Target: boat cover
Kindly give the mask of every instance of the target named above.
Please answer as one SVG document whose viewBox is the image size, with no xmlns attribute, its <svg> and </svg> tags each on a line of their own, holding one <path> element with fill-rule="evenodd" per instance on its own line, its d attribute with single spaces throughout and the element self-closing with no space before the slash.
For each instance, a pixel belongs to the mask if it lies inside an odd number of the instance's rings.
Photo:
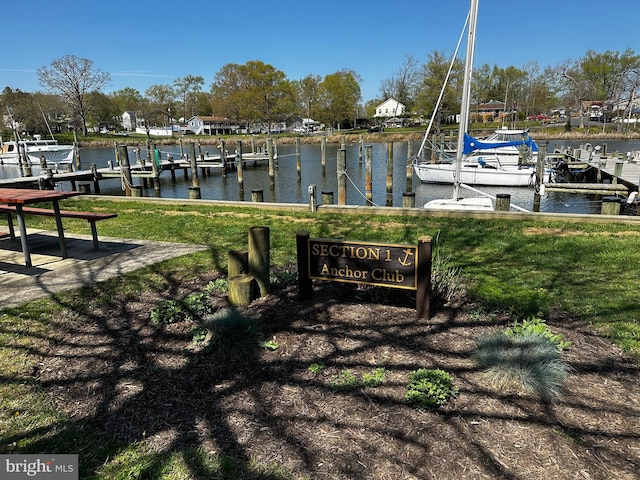
<svg viewBox="0 0 640 480">
<path fill-rule="evenodd" d="M 501 142 L 488 142 L 479 140 L 466 133 L 464 135 L 464 140 L 463 153 L 467 155 L 477 150 L 482 150 L 493 149 L 508 146 L 516 146 L 525 145 L 531 148 L 532 152 L 538 152 L 538 147 L 535 141 L 530 137 L 526 137 L 519 141 Z"/>
</svg>

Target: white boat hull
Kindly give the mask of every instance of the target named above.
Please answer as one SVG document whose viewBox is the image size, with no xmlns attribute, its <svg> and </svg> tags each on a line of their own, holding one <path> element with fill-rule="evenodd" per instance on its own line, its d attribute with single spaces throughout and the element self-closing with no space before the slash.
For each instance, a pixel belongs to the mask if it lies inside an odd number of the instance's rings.
<svg viewBox="0 0 640 480">
<path fill-rule="evenodd" d="M 26 142 L 26 151 L 29 163 L 39 165 L 43 156 L 49 165 L 63 162 L 70 162 L 73 160 L 74 148 L 72 145 L 60 145 L 48 143 L 44 143 L 40 145 L 36 142 Z M 0 152 L 0 163 L 12 165 L 20 165 L 18 150 L 14 142 L 7 142 L 2 145 Z"/>
<path fill-rule="evenodd" d="M 424 206 L 425 209 L 434 210 L 453 210 L 476 211 L 493 211 L 494 209 L 493 203 L 489 197 L 470 197 L 469 198 L 453 199 L 438 199 L 427 202 Z"/>
<path fill-rule="evenodd" d="M 466 164 L 461 166 L 459 182 L 469 185 L 525 187 L 533 184 L 535 179 L 535 169 L 528 167 L 519 168 L 516 166 L 505 166 L 497 168 L 484 168 L 476 164 Z M 455 165 L 451 164 L 424 164 L 414 164 L 414 170 L 419 179 L 424 183 L 450 184 L 453 185 L 455 181 Z"/>
</svg>

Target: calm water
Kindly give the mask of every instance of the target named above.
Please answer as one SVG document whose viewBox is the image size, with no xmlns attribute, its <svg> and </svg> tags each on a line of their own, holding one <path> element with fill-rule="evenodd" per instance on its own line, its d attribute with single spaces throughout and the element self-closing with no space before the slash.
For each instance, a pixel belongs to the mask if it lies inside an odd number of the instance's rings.
<svg viewBox="0 0 640 480">
<path fill-rule="evenodd" d="M 322 192 L 333 192 L 337 204 L 337 185 L 336 162 L 339 145 L 329 144 L 326 149 L 326 169 L 322 169 L 320 144 L 301 145 L 301 181 L 297 177 L 295 145 L 278 145 L 278 167 L 275 172 L 274 185 L 270 185 L 267 162 L 262 162 L 256 167 L 247 167 L 244 171 L 244 191 L 240 190 L 235 171 L 224 175 L 217 169 L 209 176 L 198 175 L 202 199 L 251 201 L 252 190 L 263 190 L 264 202 L 293 203 L 308 203 L 308 185 L 316 185 L 319 202 Z M 597 196 L 549 192 L 541 200 L 540 210 L 544 212 L 571 213 L 599 213 L 601 205 Z M 347 203 L 353 205 L 365 205 L 365 165 L 359 161 L 359 148 L 357 144 L 347 144 Z M 372 143 L 373 203 L 382 206 L 387 204 L 386 180 L 387 170 L 387 143 Z M 392 206 L 402 206 L 403 192 L 407 191 L 406 169 L 407 163 L 407 142 L 393 144 L 393 185 Z M 415 194 L 417 207 L 432 199 L 452 197 L 452 186 L 423 184 L 413 174 L 410 188 Z M 176 174 L 177 180 L 174 184 L 168 171 L 161 175 L 160 196 L 164 198 L 188 198 L 191 179 L 185 180 L 181 171 Z M 533 190 L 528 188 L 483 187 L 483 191 L 492 195 L 503 193 L 511 194 L 511 203 L 527 209 L 533 209 Z M 94 162 L 99 168 L 108 166 L 108 162 L 114 162 L 114 148 L 82 148 L 80 154 L 83 169 L 88 169 Z M 101 193 L 111 195 L 124 195 L 119 178 L 100 181 Z M 640 140 L 628 141 L 606 141 L 608 150 L 630 151 L 640 149 Z M 14 166 L 0 166 L 0 178 L 18 177 L 18 168 Z M 585 141 L 549 141 L 549 150 L 562 146 L 578 147 Z M 180 146 L 162 146 L 162 159 L 169 155 L 180 158 Z M 153 188 L 143 189 L 143 196 L 153 197 L 157 196 Z M 129 149 L 129 158 L 132 165 L 137 160 L 133 149 Z M 215 151 L 211 145 L 201 147 L 203 151 Z M 69 191 L 70 185 L 62 184 L 60 188 Z M 142 185 L 141 179 L 134 179 L 135 184 Z M 414 151 L 420 146 L 414 141 Z"/>
</svg>

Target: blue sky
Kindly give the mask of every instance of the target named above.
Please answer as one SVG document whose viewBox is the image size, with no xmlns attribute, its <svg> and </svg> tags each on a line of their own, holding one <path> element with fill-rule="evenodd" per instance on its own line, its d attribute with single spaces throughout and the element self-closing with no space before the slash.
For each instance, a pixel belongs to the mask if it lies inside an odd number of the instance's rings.
<svg viewBox="0 0 640 480">
<path fill-rule="evenodd" d="M 176 78 L 198 74 L 206 80 L 203 89 L 208 90 L 216 74 L 224 64 L 260 60 L 284 72 L 289 79 L 298 80 L 309 74 L 324 76 L 348 67 L 360 75 L 363 101 L 378 98 L 382 80 L 394 76 L 408 53 L 424 64 L 430 52 L 437 50 L 453 54 L 469 7 L 469 0 L 314 0 L 231 1 L 211 0 L 172 1 L 72 0 L 25 0 L 5 2 L 2 8 L 3 59 L 0 63 L 0 88 L 9 87 L 29 92 L 43 91 L 37 77 L 38 69 L 67 54 L 93 60 L 95 68 L 110 74 L 112 81 L 105 89 L 106 94 L 129 86 L 143 92 L 153 84 L 172 84 Z M 588 50 L 622 52 L 630 48 L 640 55 L 640 36 L 638 32 L 639 0 L 612 0 L 605 2 L 569 0 L 538 0 L 527 2 L 504 0 L 480 0 L 475 65 L 522 66 L 534 60 L 543 68 L 582 57 Z"/>
</svg>

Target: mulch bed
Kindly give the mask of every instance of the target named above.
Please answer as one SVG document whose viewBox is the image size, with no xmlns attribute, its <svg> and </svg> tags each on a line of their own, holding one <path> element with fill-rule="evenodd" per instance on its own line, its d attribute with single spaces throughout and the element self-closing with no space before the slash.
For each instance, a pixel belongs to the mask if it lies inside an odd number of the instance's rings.
<svg viewBox="0 0 640 480">
<path fill-rule="evenodd" d="M 483 315 L 478 307 L 463 301 L 438 308 L 429 321 L 417 320 L 411 298 L 377 298 L 368 291 L 349 285 L 324 283 L 314 285 L 314 299 L 301 303 L 295 287 L 281 287 L 241 310 L 260 321 L 265 338 L 277 341 L 277 350 L 260 349 L 255 359 L 233 364 L 219 361 L 214 354 L 186 355 L 192 339 L 190 322 L 155 327 L 149 320 L 149 312 L 161 299 L 182 297 L 202 289 L 212 278 L 204 278 L 163 291 L 143 291 L 134 301 L 114 298 L 110 306 L 79 314 L 72 311 L 55 326 L 54 338 L 39 365 L 38 378 L 60 410 L 116 439 L 127 442 L 143 441 L 152 449 L 162 452 L 194 445 L 240 459 L 279 463 L 297 478 L 344 479 L 636 479 L 640 470 L 640 369 L 616 348 L 581 322 L 557 311 L 546 322 L 573 344 L 562 354 L 573 368 L 561 400 L 550 402 L 518 390 L 498 389 L 489 384 L 470 356 L 478 337 L 504 326 L 507 318 Z M 440 368 L 452 374 L 460 391 L 456 399 L 436 411 L 419 411 L 403 401 L 410 372 L 420 368 Z M 338 392 L 331 388 L 334 376 L 347 369 L 359 376 L 382 366 L 387 374 L 382 386 Z M 225 296 L 212 294 L 212 301 L 221 308 L 227 305 Z M 313 363 L 326 366 L 319 374 L 308 370 Z"/>
</svg>

